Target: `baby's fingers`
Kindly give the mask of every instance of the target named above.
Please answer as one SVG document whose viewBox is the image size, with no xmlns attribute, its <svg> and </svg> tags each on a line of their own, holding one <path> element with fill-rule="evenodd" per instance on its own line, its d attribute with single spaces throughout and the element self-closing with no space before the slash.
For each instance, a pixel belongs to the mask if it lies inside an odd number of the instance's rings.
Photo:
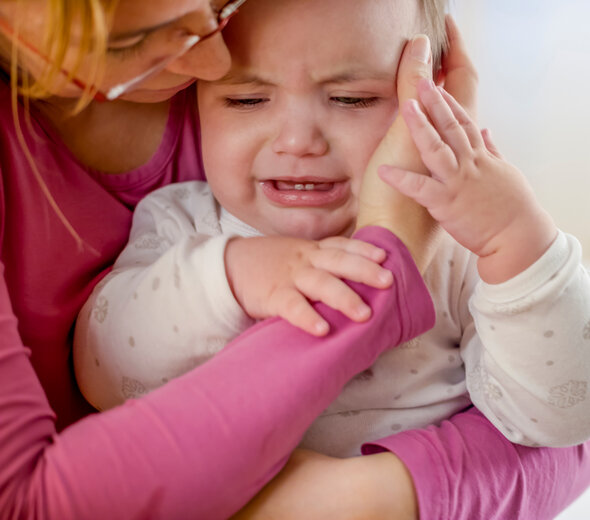
<svg viewBox="0 0 590 520">
<path fill-rule="evenodd" d="M 436 206 L 440 205 L 446 202 L 448 198 L 448 191 L 443 183 L 431 177 L 399 168 L 387 165 L 381 165 L 378 170 L 378 174 L 383 181 L 392 186 L 406 196 L 411 198 L 421 205 L 431 210 Z"/>
<path fill-rule="evenodd" d="M 320 301 L 332 308 L 339 311 L 353 321 L 362 322 L 367 320 L 371 314 L 371 309 L 360 297 L 354 290 L 340 279 L 328 272 L 317 269 L 310 268 L 295 279 L 295 286 L 304 296 L 313 301 Z"/>
<path fill-rule="evenodd" d="M 458 169 L 458 162 L 454 152 L 443 139 L 437 130 L 422 111 L 418 103 L 414 100 L 409 100 L 402 106 L 401 111 L 416 146 L 426 166 L 434 177 L 441 179 L 447 179 Z"/>
<path fill-rule="evenodd" d="M 476 148 L 481 147 L 483 143 L 481 134 L 477 126 L 465 110 L 452 95 L 447 92 L 442 87 L 437 89 L 437 90 L 446 102 L 451 111 L 467 137 L 472 148 Z"/>
<path fill-rule="evenodd" d="M 310 258 L 311 263 L 315 269 L 327 272 L 336 277 L 358 282 L 372 287 L 381 289 L 389 287 L 393 281 L 392 273 L 374 261 L 358 254 L 352 254 L 342 249 L 334 248 L 318 249 Z"/>
<path fill-rule="evenodd" d="M 500 153 L 492 139 L 491 133 L 489 129 L 482 129 L 481 133 L 486 149 L 492 154 L 499 159 L 503 159 L 502 153 Z"/>
<path fill-rule="evenodd" d="M 307 332 L 312 335 L 320 337 L 326 335 L 329 331 L 329 325 L 314 309 L 311 304 L 302 293 L 292 288 L 281 291 L 274 296 L 277 302 L 276 310 L 273 314 L 281 317 L 293 325 Z"/>
<path fill-rule="evenodd" d="M 444 98 L 441 91 L 435 85 L 432 81 L 422 80 L 418 85 L 418 92 L 425 111 L 442 140 L 447 144 L 459 159 L 463 155 L 471 153 L 472 147 L 464 129 L 461 124 L 459 119 L 451 109 L 447 99 Z"/>
<path fill-rule="evenodd" d="M 376 262 L 382 262 L 386 256 L 385 250 L 367 242 L 360 240 L 336 236 L 326 238 L 319 241 L 318 246 L 322 249 L 338 248 L 349 253 L 359 255 Z"/>
</svg>

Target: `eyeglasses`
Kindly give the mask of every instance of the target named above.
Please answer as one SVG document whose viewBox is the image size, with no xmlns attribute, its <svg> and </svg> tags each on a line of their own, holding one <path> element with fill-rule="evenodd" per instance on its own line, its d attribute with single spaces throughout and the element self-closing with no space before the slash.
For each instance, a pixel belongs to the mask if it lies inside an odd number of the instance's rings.
<svg viewBox="0 0 590 520">
<path fill-rule="evenodd" d="M 187 53 L 198 44 L 212 37 L 222 31 L 232 17 L 247 0 L 229 0 L 219 11 L 217 17 L 217 25 L 215 29 L 204 35 L 188 33 L 178 36 L 171 41 L 167 42 L 168 51 L 164 56 L 156 60 L 149 68 L 138 74 L 105 90 L 101 90 L 94 86 L 70 74 L 64 68 L 59 71 L 65 75 L 72 84 L 83 90 L 92 90 L 94 100 L 101 102 L 114 100 L 125 94 L 131 92 L 147 80 L 153 77 L 163 70 L 173 62 Z M 45 62 L 49 63 L 50 59 L 28 42 L 22 39 L 14 30 L 6 20 L 0 17 L 0 27 L 7 35 L 16 39 L 25 47 L 34 54 L 42 58 Z"/>
<path fill-rule="evenodd" d="M 212 31 L 204 35 L 189 34 L 179 39 L 179 48 L 167 56 L 162 59 L 147 70 L 131 79 L 112 87 L 104 94 L 105 100 L 113 100 L 133 90 L 140 84 L 159 73 L 171 63 L 181 57 L 192 49 L 198 44 L 210 38 L 223 30 L 233 15 L 237 13 L 239 7 L 247 1 L 245 0 L 229 0 L 219 12 L 217 19 L 217 27 Z"/>
</svg>

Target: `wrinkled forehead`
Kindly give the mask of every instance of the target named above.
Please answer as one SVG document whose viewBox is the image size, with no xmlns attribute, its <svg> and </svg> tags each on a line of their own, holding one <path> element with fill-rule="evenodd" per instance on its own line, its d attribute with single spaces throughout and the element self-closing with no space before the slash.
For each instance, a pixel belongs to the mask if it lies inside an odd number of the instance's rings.
<svg viewBox="0 0 590 520">
<path fill-rule="evenodd" d="M 421 25 L 419 4 L 417 0 L 249 0 L 226 28 L 224 36 L 232 54 L 234 66 L 274 59 L 277 64 L 283 60 L 283 66 L 293 66 L 294 62 L 309 59 L 317 60 L 324 54 L 331 59 L 355 59 L 363 61 L 372 59 L 398 60 L 404 42 L 413 35 Z"/>
</svg>

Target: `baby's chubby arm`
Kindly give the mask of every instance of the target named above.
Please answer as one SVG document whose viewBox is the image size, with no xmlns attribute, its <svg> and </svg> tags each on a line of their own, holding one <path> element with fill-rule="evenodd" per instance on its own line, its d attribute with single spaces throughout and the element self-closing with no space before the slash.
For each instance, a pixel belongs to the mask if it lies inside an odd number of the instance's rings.
<svg viewBox="0 0 590 520">
<path fill-rule="evenodd" d="M 402 113 L 425 163 L 431 172 L 431 177 L 398 168 L 381 167 L 381 177 L 423 205 L 457 242 L 477 255 L 477 270 L 481 279 L 473 293 L 465 294 L 474 325 L 464 326 L 461 350 L 467 373 L 467 384 L 472 402 L 512 441 L 527 445 L 562 446 L 577 444 L 590 437 L 590 401 L 587 395 L 590 354 L 587 347 L 590 310 L 590 278 L 581 265 L 581 248 L 575 238 L 559 232 L 551 218 L 538 202 L 523 174 L 500 156 L 486 131 L 482 132 L 450 95 L 429 81 L 422 81 L 417 88 L 424 110 L 414 101 L 403 104 Z"/>
<path fill-rule="evenodd" d="M 309 300 L 320 301 L 344 314 L 353 321 L 361 322 L 370 318 L 371 310 L 343 279 L 364 283 L 375 288 L 387 288 L 393 282 L 391 272 L 378 265 L 385 259 L 385 252 L 373 245 L 362 241 L 340 237 L 333 237 L 315 241 L 285 237 L 273 236 L 252 238 L 234 238 L 228 243 L 225 253 L 225 265 L 229 283 L 237 300 L 250 317 L 260 319 L 276 316 L 280 316 L 294 325 L 316 336 L 322 336 L 328 333 L 329 325 L 312 307 Z"/>
<path fill-rule="evenodd" d="M 519 274 L 541 257 L 557 236 L 557 229 L 551 218 L 538 202 L 523 174 L 499 154 L 486 130 L 481 133 L 473 121 L 451 95 L 434 85 L 433 81 L 423 80 L 418 87 L 419 97 L 425 110 L 413 99 L 401 106 L 401 111 L 424 162 L 431 173 L 431 177 L 389 166 L 381 166 L 379 173 L 382 179 L 427 208 L 433 217 L 462 245 L 478 255 L 478 271 L 483 281 L 492 284 L 501 283 Z"/>
</svg>

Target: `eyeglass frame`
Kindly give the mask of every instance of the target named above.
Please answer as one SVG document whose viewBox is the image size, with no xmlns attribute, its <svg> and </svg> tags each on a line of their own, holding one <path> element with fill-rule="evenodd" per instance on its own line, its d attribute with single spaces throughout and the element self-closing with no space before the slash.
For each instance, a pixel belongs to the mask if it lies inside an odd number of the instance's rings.
<svg viewBox="0 0 590 520">
<path fill-rule="evenodd" d="M 66 69 L 60 67 L 60 72 L 67 77 L 68 81 L 83 91 L 90 89 L 93 93 L 93 100 L 100 102 L 112 101 L 129 92 L 133 91 L 137 86 L 165 69 L 168 65 L 188 52 L 198 44 L 214 36 L 222 31 L 230 20 L 247 0 L 229 0 L 217 14 L 217 27 L 204 35 L 186 34 L 186 40 L 180 49 L 175 53 L 165 57 L 142 73 L 122 83 L 118 83 L 104 92 L 93 85 L 85 82 L 79 78 L 70 74 Z M 13 38 L 47 63 L 51 63 L 50 59 L 29 42 L 20 37 L 6 20 L 0 16 L 0 29 Z"/>
</svg>

